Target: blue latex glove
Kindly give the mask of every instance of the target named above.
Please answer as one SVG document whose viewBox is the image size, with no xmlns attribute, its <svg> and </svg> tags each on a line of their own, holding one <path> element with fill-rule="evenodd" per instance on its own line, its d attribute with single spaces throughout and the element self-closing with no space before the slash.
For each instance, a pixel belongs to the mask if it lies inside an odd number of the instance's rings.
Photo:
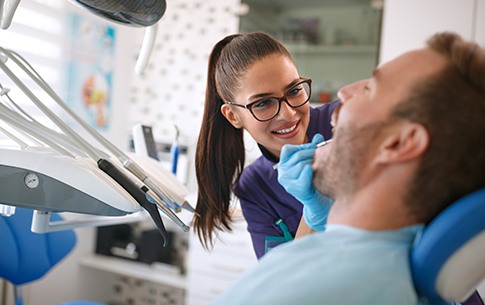
<svg viewBox="0 0 485 305">
<path fill-rule="evenodd" d="M 320 194 L 315 188 L 312 183 L 313 175 L 313 171 L 311 165 L 313 161 L 316 145 L 325 140 L 321 134 L 316 134 L 310 143 L 299 145 L 284 145 L 281 152 L 278 167 L 278 182 L 284 187 L 286 191 L 292 195 L 304 205 L 303 212 L 304 219 L 309 227 L 318 231 L 323 231 L 326 223 L 329 210 L 334 200 Z"/>
</svg>

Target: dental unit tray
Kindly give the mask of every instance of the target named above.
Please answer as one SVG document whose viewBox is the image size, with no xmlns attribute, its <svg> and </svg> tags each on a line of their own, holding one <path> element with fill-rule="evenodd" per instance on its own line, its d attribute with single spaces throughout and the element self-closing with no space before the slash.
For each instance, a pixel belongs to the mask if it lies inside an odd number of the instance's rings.
<svg viewBox="0 0 485 305">
<path fill-rule="evenodd" d="M 97 164 L 88 158 L 71 158 L 57 153 L 49 149 L 26 149 L 22 150 L 0 149 L 0 203 L 27 208 L 53 212 L 68 211 L 77 213 L 108 216 L 121 216 L 140 211 L 140 205 L 112 179 L 108 178 L 97 168 Z"/>
<path fill-rule="evenodd" d="M 148 213 L 163 237 L 165 245 L 168 238 L 159 210 L 185 231 L 190 230 L 174 212 L 185 206 L 189 210 L 193 209 L 183 197 L 187 194 L 185 187 L 172 175 L 167 176 L 164 170 L 154 171 L 150 168 L 153 164 L 139 158 L 141 166 L 102 136 L 73 112 L 31 66 L 17 53 L 0 47 L 0 68 L 19 90 L 55 125 L 56 129 L 49 128 L 33 119 L 28 113 L 19 107 L 9 95 L 10 89 L 2 87 L 0 78 L 0 119 L 7 127 L 0 130 L 19 145 L 13 148 L 0 147 L 0 204 L 30 208 L 37 211 L 33 215 L 49 215 L 49 212 L 55 211 L 107 216 L 121 216 L 144 211 Z M 67 115 L 81 126 L 98 145 L 94 145 L 76 132 L 57 115 L 42 101 L 39 93 L 34 94 L 34 88 L 43 93 L 42 99 L 48 98 L 58 104 Z M 157 173 L 158 177 L 150 177 L 148 173 Z M 32 224 L 33 231 L 36 220 Z M 36 230 L 46 230 L 44 227 Z M 7 102 L 14 105 L 7 106 Z"/>
</svg>

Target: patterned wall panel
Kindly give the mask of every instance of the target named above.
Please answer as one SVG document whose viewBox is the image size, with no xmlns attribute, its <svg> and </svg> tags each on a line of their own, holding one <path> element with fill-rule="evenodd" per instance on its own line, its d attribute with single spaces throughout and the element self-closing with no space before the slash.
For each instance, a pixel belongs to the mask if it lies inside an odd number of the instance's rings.
<svg viewBox="0 0 485 305">
<path fill-rule="evenodd" d="M 141 123 L 152 126 L 155 140 L 160 141 L 171 142 L 176 133 L 174 125 L 178 127 L 180 134 L 179 142 L 189 147 L 189 160 L 193 160 L 190 156 L 194 149 L 202 116 L 208 58 L 210 52 L 215 43 L 225 36 L 238 32 L 239 20 L 237 13 L 240 4 L 239 0 L 181 0 L 177 1 L 167 1 L 167 10 L 159 25 L 156 42 L 147 67 L 141 75 L 135 77 L 130 91 L 129 102 L 129 124 Z M 133 61 L 137 58 L 141 43 L 141 39 L 134 49 Z"/>
</svg>

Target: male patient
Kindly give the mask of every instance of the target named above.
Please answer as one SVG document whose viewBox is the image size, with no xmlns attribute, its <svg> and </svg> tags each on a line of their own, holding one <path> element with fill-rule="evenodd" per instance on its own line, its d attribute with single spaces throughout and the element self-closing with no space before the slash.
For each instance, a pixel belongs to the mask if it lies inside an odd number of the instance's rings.
<svg viewBox="0 0 485 305">
<path fill-rule="evenodd" d="M 342 106 L 336 115 L 333 142 L 315 150 L 313 183 L 320 192 L 336 199 L 329 213 L 325 231 L 308 235 L 274 249 L 261 259 L 257 266 L 246 274 L 216 300 L 215 304 L 227 305 L 236 304 L 279 304 L 350 304 L 421 304 L 413 287 L 409 264 L 409 252 L 414 239 L 426 223 L 452 202 L 468 193 L 485 185 L 485 50 L 450 33 L 440 33 L 430 39 L 426 48 L 409 52 L 377 68 L 371 78 L 348 85 L 339 91 Z"/>
</svg>

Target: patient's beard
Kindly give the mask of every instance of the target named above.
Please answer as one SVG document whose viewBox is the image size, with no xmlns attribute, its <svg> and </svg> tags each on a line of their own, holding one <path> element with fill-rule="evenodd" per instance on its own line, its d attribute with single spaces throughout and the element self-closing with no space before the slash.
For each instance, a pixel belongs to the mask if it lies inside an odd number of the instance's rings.
<svg viewBox="0 0 485 305">
<path fill-rule="evenodd" d="M 336 199 L 348 199 L 356 193 L 361 185 L 365 176 L 365 172 L 368 161 L 375 151 L 374 147 L 378 144 L 378 136 L 388 123 L 386 122 L 378 122 L 360 128 L 352 127 L 341 129 L 337 131 L 328 153 L 326 160 L 319 160 L 318 169 L 315 173 L 314 180 L 315 185 L 319 192 Z"/>
</svg>

